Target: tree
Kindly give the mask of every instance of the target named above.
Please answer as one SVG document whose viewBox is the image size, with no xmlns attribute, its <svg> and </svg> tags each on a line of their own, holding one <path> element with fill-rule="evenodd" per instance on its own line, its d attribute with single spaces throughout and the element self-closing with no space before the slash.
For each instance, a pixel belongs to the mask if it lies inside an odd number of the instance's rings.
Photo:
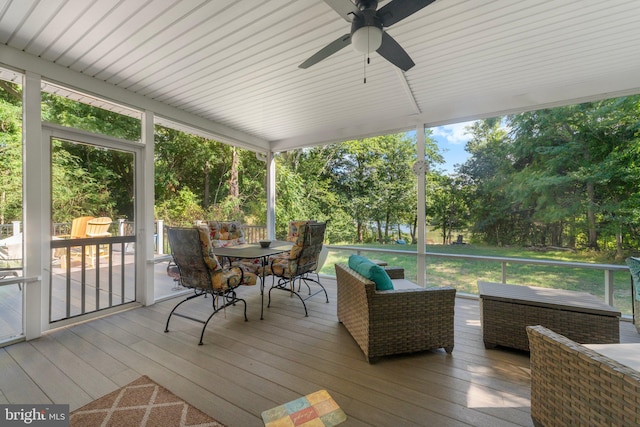
<svg viewBox="0 0 640 427">
<path fill-rule="evenodd" d="M 465 230 L 468 226 L 469 211 L 467 205 L 468 197 L 467 193 L 469 188 L 464 185 L 464 181 L 458 177 L 454 177 L 436 174 L 433 174 L 429 182 L 429 196 L 427 213 L 431 219 L 430 223 L 437 230 L 441 230 L 442 244 L 452 243 L 452 232 Z"/>
<path fill-rule="evenodd" d="M 73 218 L 87 215 L 115 217 L 114 207 L 115 203 L 111 197 L 110 187 L 105 181 L 97 179 L 83 166 L 83 159 L 73 154 L 70 146 L 75 144 L 65 141 L 53 140 L 52 145 L 52 222 L 57 223 L 71 222 Z"/>
<path fill-rule="evenodd" d="M 512 205 L 507 193 L 510 182 L 509 176 L 512 168 L 509 143 L 506 132 L 500 127 L 500 119 L 489 119 L 474 123 L 469 130 L 472 135 L 471 139 L 467 144 L 466 148 L 472 155 L 466 162 L 458 167 L 460 178 L 468 189 L 468 197 L 467 204 L 471 212 L 472 232 L 483 241 L 491 244 L 500 245 L 511 243 L 513 228 L 513 221 L 518 212 L 517 208 Z"/>
<path fill-rule="evenodd" d="M 18 85 L 0 81 L 0 135 L 0 224 L 4 224 L 13 220 L 20 220 L 22 216 L 22 120 L 21 91 Z"/>
<path fill-rule="evenodd" d="M 265 221 L 265 179 L 266 175 L 264 163 L 257 159 L 254 153 L 173 129 L 156 126 L 155 136 L 156 144 L 156 201 L 159 205 L 174 197 L 185 188 L 195 194 L 201 195 L 198 199 L 201 207 L 208 218 L 244 220 L 249 218 L 253 221 Z"/>
<path fill-rule="evenodd" d="M 621 255 L 622 234 L 623 225 L 629 222 L 629 218 L 622 217 L 620 209 L 627 198 L 638 191 L 637 185 L 628 179 L 628 167 L 635 164 L 638 126 L 637 114 L 640 97 L 635 96 L 543 110 L 512 116 L 508 119 L 512 128 L 516 172 L 514 176 L 519 200 L 528 199 L 528 204 L 534 211 L 533 220 L 548 225 L 557 224 L 557 234 L 562 232 L 562 226 L 567 223 L 584 224 L 587 248 L 599 250 L 599 233 L 616 234 L 617 252 Z M 560 235 L 553 239 L 555 244 L 560 242 Z M 572 235 L 569 241 L 573 244 L 576 238 Z"/>
</svg>

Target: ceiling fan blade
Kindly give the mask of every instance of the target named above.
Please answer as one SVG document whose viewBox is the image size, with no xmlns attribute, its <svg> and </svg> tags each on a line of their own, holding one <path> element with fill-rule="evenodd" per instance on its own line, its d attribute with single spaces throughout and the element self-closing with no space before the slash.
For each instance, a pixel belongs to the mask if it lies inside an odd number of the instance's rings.
<svg viewBox="0 0 640 427">
<path fill-rule="evenodd" d="M 404 71 L 406 71 L 413 67 L 415 64 L 403 48 L 387 33 L 383 32 L 381 47 L 377 49 L 377 53 L 396 66 Z"/>
<path fill-rule="evenodd" d="M 353 14 L 357 13 L 359 11 L 355 4 L 349 0 L 324 0 L 326 4 L 327 4 L 333 9 L 348 22 L 352 21 Z"/>
<path fill-rule="evenodd" d="M 313 55 L 305 61 L 299 65 L 299 68 L 305 69 L 317 63 L 342 49 L 347 46 L 351 44 L 351 34 L 345 34 L 338 39 L 334 41 Z"/>
<path fill-rule="evenodd" d="M 383 24 L 384 27 L 388 27 L 394 24 L 420 10 L 436 0 L 393 0 L 381 8 L 377 11 L 377 15 Z"/>
</svg>

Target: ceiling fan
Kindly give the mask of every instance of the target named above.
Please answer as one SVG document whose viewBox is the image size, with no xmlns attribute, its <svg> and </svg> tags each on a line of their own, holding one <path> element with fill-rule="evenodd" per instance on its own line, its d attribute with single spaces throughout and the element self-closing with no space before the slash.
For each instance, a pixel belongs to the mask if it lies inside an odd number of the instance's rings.
<svg viewBox="0 0 640 427">
<path fill-rule="evenodd" d="M 377 11 L 378 1 L 374 0 L 356 0 L 355 6 L 351 0 L 323 0 L 346 20 L 351 23 L 351 31 L 331 43 L 303 62 L 299 67 L 305 69 L 317 63 L 352 43 L 356 51 L 366 54 L 375 51 L 391 63 L 404 71 L 411 69 L 415 64 L 403 48 L 387 33 L 382 30 L 396 23 L 427 6 L 435 0 L 392 0 Z"/>
</svg>

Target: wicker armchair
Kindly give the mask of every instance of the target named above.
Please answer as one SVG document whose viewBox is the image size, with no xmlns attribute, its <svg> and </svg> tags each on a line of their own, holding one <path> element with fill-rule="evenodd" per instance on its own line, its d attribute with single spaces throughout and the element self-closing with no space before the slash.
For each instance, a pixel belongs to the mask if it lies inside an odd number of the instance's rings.
<svg viewBox="0 0 640 427">
<path fill-rule="evenodd" d="M 411 289 L 400 289 L 385 291 L 376 291 L 374 283 L 343 264 L 336 264 L 337 294 L 337 312 L 339 321 L 345 326 L 362 350 L 370 363 L 382 356 L 421 351 L 431 349 L 444 348 L 447 353 L 451 353 L 454 346 L 454 310 L 456 290 L 448 287 L 427 289 L 418 287 Z"/>
<path fill-rule="evenodd" d="M 542 326 L 528 326 L 527 331 L 529 340 L 531 367 L 531 417 L 535 426 L 640 426 L 640 373 Z"/>
</svg>

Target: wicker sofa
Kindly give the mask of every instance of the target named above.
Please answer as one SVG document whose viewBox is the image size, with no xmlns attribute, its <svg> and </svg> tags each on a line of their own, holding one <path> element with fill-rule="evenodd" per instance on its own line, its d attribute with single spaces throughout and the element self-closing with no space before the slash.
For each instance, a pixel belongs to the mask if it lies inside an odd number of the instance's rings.
<svg viewBox="0 0 640 427">
<path fill-rule="evenodd" d="M 526 327 L 529 339 L 531 367 L 531 416 L 535 426 L 640 426 L 640 372 L 619 363 L 597 352 L 539 325 Z"/>
<path fill-rule="evenodd" d="M 454 346 L 454 320 L 455 288 L 422 288 L 397 275 L 398 270 L 391 270 L 395 290 L 377 291 L 374 283 L 342 263 L 336 264 L 337 294 L 337 313 L 339 321 L 345 326 L 360 347 L 369 362 L 373 362 L 381 356 L 421 351 L 431 349 L 444 348 L 447 353 L 451 353 Z"/>
</svg>

